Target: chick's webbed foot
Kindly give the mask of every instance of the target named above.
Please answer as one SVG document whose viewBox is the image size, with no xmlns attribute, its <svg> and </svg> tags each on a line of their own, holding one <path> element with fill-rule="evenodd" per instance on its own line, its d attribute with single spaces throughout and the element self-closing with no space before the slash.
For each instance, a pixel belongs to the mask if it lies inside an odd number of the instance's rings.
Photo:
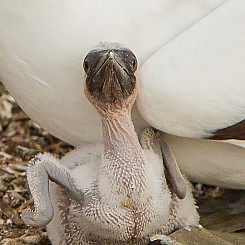
<svg viewBox="0 0 245 245">
<path fill-rule="evenodd" d="M 76 188 L 70 175 L 69 170 L 60 164 L 56 158 L 49 154 L 37 154 L 29 163 L 27 174 L 27 178 L 30 190 L 34 200 L 35 211 L 33 212 L 29 209 L 24 210 L 22 213 L 22 219 L 26 225 L 37 226 L 45 226 L 52 220 L 54 212 L 50 197 L 49 190 L 49 179 L 62 187 L 77 200 L 82 204 L 84 200 L 83 197 L 83 193 Z"/>
</svg>

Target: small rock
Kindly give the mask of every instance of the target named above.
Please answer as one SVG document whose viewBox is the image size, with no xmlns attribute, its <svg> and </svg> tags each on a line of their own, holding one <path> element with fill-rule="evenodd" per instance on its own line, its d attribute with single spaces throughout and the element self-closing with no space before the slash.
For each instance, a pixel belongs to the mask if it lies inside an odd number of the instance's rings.
<svg viewBox="0 0 245 245">
<path fill-rule="evenodd" d="M 6 225 L 12 225 L 13 224 L 12 220 L 8 219 L 7 218 Z"/>
<path fill-rule="evenodd" d="M 24 235 L 22 237 L 18 238 L 18 240 L 27 244 L 37 244 L 41 241 L 42 237 L 40 234 L 35 234 L 37 235 L 32 235 L 28 236 Z"/>
<path fill-rule="evenodd" d="M 3 180 L 0 179 L 0 192 L 5 192 L 7 189 L 7 187 Z"/>
</svg>

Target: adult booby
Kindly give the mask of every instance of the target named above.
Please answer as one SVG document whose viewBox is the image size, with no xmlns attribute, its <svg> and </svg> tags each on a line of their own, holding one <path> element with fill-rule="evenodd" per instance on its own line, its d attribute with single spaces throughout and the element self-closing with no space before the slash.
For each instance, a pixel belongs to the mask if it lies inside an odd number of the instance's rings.
<svg viewBox="0 0 245 245">
<path fill-rule="evenodd" d="M 34 198 L 35 212 L 26 211 L 21 215 L 26 224 L 35 226 L 46 225 L 51 221 L 48 227 L 48 233 L 53 245 L 98 244 L 119 244 L 124 245 L 128 244 L 139 245 L 148 244 L 149 239 L 159 233 L 168 234 L 181 227 L 198 224 L 199 219 L 193 197 L 190 183 L 181 174 L 171 150 L 161 134 L 152 128 L 145 129 L 141 136 L 141 144 L 140 144 L 131 119 L 131 110 L 138 91 L 138 82 L 134 74 L 137 68 L 137 61 L 133 52 L 121 45 L 115 44 L 101 44 L 87 55 L 84 62 L 84 68 L 87 74 L 86 78 L 85 91 L 86 96 L 99 113 L 101 118 L 103 134 L 103 143 L 92 144 L 71 152 L 60 161 L 51 156 L 39 154 L 32 160 L 28 170 L 28 183 Z M 51 194 L 49 187 L 49 178 L 58 184 L 51 187 Z"/>
<path fill-rule="evenodd" d="M 138 101 L 133 116 L 137 131 L 150 124 L 163 131 L 175 135 L 188 137 L 220 139 L 243 146 L 243 141 L 228 141 L 233 138 L 233 124 L 242 132 L 238 123 L 243 121 L 245 113 L 244 105 L 245 91 L 243 83 L 244 71 L 243 67 L 244 59 L 244 1 L 207 0 L 197 1 L 154 0 L 118 1 L 107 0 L 101 1 L 47 1 L 14 0 L 10 1 L 0 0 L 0 78 L 24 110 L 29 115 L 40 125 L 56 136 L 74 145 L 78 146 L 85 142 L 102 140 L 99 117 L 80 92 L 83 73 L 81 66 L 81 60 L 92 45 L 102 41 L 121 41 L 137 52 L 140 66 L 137 76 L 141 79 Z M 239 156 L 230 163 L 223 155 L 227 150 L 227 145 L 210 142 L 208 152 L 204 152 L 206 141 L 175 138 L 168 137 L 203 154 L 189 155 L 178 144 L 174 144 L 173 151 L 180 156 L 180 167 L 184 166 L 185 170 L 194 180 L 234 188 L 245 188 L 243 178 L 245 170 L 244 158 L 245 152 L 238 147 L 230 146 L 228 150 L 231 156 Z M 202 172 L 194 171 L 194 166 L 202 166 Z M 214 152 L 213 145 L 218 149 Z"/>
</svg>

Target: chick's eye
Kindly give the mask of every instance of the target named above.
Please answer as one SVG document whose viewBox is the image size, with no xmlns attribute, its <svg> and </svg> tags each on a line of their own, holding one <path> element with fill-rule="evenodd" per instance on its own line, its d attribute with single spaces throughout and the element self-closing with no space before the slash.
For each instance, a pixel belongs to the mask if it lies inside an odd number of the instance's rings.
<svg viewBox="0 0 245 245">
<path fill-rule="evenodd" d="M 134 70 L 134 72 L 137 68 L 137 60 L 135 58 L 132 62 L 132 67 Z"/>
<path fill-rule="evenodd" d="M 83 64 L 83 65 L 84 70 L 87 74 L 89 67 L 88 61 L 85 60 Z"/>
</svg>

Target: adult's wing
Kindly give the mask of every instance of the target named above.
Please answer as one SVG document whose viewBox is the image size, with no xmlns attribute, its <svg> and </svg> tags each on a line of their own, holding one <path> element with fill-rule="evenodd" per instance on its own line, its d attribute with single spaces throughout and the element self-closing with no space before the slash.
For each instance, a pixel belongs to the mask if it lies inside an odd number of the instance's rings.
<svg viewBox="0 0 245 245">
<path fill-rule="evenodd" d="M 200 138 L 229 139 L 245 139 L 245 94 L 245 5 L 243 0 L 230 1 L 224 3 L 207 16 L 179 35 L 171 42 L 164 46 L 150 58 L 149 58 L 141 68 L 139 74 L 141 81 L 139 97 L 137 101 L 138 108 L 142 116 L 148 123 L 157 128 L 168 133 L 181 136 Z"/>
<path fill-rule="evenodd" d="M 192 181 L 199 183 L 201 183 L 228 188 L 243 189 L 245 190 L 245 183 L 244 179 L 245 173 L 245 150 L 244 148 L 226 143 L 217 141 L 213 141 L 205 139 L 194 139 L 164 134 L 165 137 L 173 152 L 181 171 Z"/>
</svg>

